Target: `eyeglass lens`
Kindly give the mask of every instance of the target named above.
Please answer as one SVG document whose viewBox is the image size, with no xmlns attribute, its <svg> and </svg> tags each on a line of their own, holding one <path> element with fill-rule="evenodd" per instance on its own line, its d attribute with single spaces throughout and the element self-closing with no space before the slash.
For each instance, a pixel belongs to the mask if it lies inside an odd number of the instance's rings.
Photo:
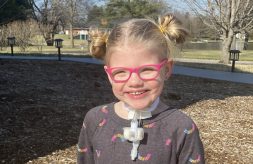
<svg viewBox="0 0 253 164">
<path fill-rule="evenodd" d="M 138 71 L 138 75 L 141 79 L 146 80 L 152 79 L 156 77 L 158 73 L 158 69 L 154 66 L 145 66 L 140 68 L 136 71 Z M 112 78 L 113 76 L 114 80 L 123 81 L 129 79 L 131 75 L 131 70 L 126 68 L 117 68 L 112 70 Z"/>
</svg>

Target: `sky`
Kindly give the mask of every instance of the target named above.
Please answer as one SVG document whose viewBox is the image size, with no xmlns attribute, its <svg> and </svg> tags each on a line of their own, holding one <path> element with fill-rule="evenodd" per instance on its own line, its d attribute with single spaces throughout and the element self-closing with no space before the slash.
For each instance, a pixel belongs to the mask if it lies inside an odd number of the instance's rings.
<svg viewBox="0 0 253 164">
<path fill-rule="evenodd" d="M 168 3 L 172 8 L 173 9 L 175 9 L 181 11 L 190 11 L 189 7 L 182 1 L 184 0 L 166 0 Z"/>
<path fill-rule="evenodd" d="M 40 6 L 40 4 L 44 1 L 42 0 L 35 0 L 36 5 Z"/>
<path fill-rule="evenodd" d="M 185 0 L 166 0 L 171 7 L 172 5 L 172 9 L 175 9 L 181 11 L 188 11 L 189 9 L 189 8 L 183 1 Z M 41 6 L 38 4 L 40 4 L 44 1 L 42 0 L 35 0 L 35 1 L 38 6 Z"/>
</svg>

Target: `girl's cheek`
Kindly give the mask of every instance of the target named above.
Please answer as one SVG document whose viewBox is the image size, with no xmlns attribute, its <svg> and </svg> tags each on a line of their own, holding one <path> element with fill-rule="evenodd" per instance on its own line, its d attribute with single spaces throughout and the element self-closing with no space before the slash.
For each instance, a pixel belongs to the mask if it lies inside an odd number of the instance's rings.
<svg viewBox="0 0 253 164">
<path fill-rule="evenodd" d="M 112 88 L 115 93 L 119 93 L 123 92 L 123 85 L 122 84 L 118 84 L 112 83 Z"/>
</svg>

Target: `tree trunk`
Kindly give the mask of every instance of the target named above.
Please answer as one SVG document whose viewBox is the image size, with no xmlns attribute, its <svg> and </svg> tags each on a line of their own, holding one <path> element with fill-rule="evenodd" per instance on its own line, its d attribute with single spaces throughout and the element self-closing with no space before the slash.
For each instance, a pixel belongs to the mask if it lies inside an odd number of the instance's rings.
<svg viewBox="0 0 253 164">
<path fill-rule="evenodd" d="M 73 31 L 73 26 L 71 22 L 70 25 L 70 37 L 71 43 L 71 47 L 74 48 L 74 44 Z"/>
<path fill-rule="evenodd" d="M 49 46 L 53 46 L 54 44 L 54 35 L 50 32 L 46 32 L 45 37 L 44 37 L 46 41 L 48 47 Z"/>
<path fill-rule="evenodd" d="M 222 34 L 226 36 L 223 37 L 222 46 L 222 53 L 220 59 L 221 61 L 219 62 L 226 64 L 230 63 L 229 62 L 229 50 L 231 49 L 231 45 L 233 40 L 233 32 L 232 30 L 228 30 L 230 31 L 226 34 Z"/>
</svg>

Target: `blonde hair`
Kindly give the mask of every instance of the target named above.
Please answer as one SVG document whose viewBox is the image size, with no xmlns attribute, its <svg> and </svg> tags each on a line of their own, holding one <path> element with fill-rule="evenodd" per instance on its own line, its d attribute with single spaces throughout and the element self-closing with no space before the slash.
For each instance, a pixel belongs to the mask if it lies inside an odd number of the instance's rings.
<svg viewBox="0 0 253 164">
<path fill-rule="evenodd" d="M 168 14 L 159 18 L 157 24 L 155 21 L 147 19 L 132 19 L 117 25 L 111 32 L 104 32 L 97 30 L 90 30 L 90 36 L 92 40 L 90 47 L 90 51 L 91 55 L 97 58 L 105 60 L 105 63 L 109 63 L 108 62 L 110 55 L 114 48 L 119 47 L 126 44 L 131 45 L 132 43 L 137 44 L 145 45 L 149 50 L 157 52 L 161 58 L 168 58 L 172 56 L 173 50 L 179 44 L 184 42 L 188 34 L 187 30 L 183 28 L 182 24 L 174 15 Z"/>
</svg>

